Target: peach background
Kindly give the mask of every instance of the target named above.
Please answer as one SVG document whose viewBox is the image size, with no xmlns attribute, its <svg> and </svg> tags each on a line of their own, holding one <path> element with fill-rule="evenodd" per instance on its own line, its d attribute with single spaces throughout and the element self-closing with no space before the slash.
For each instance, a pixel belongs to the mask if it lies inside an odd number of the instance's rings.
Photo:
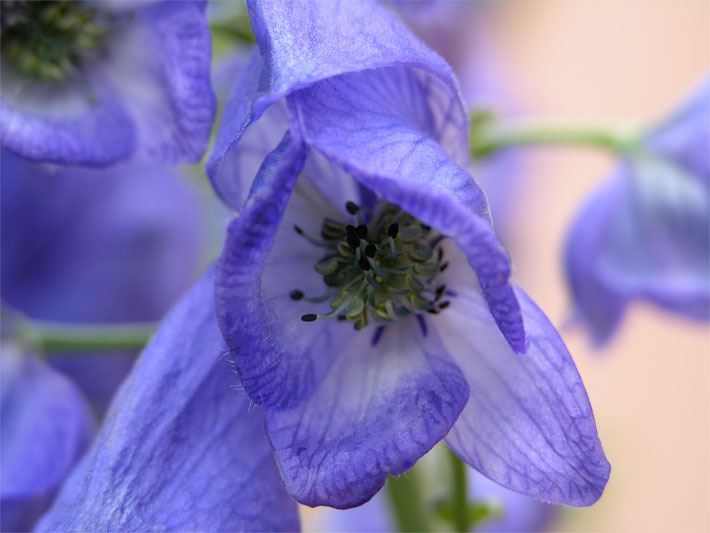
<svg viewBox="0 0 710 533">
<path fill-rule="evenodd" d="M 566 511 L 556 528 L 560 531 L 659 531 L 692 532 L 710 530 L 710 336 L 706 326 L 688 323 L 642 304 L 633 307 L 616 338 L 602 354 L 593 351 L 581 331 L 562 331 L 586 383 L 605 450 L 612 465 L 612 475 L 603 498 L 592 508 Z M 661 116 L 696 86 L 710 65 L 710 2 L 670 1 L 546 1 L 506 2 L 502 19 L 497 22 L 502 53 L 532 113 L 541 116 L 570 117 L 578 116 L 607 117 L 613 122 L 647 122 Z M 560 256 L 567 226 L 584 200 L 611 168 L 612 161 L 604 154 L 586 150 L 548 149 L 531 153 L 530 180 L 516 225 L 520 232 L 513 253 L 517 277 L 558 326 L 564 320 L 568 306 Z"/>
</svg>

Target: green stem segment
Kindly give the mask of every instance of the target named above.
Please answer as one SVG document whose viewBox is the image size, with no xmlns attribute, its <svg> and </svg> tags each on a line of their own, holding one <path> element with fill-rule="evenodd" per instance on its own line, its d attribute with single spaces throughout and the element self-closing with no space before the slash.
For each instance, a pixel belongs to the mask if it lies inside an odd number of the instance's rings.
<svg viewBox="0 0 710 533">
<path fill-rule="evenodd" d="M 453 451 L 447 450 L 450 461 L 451 475 L 451 491 L 452 519 L 455 530 L 460 533 L 465 533 L 469 531 L 472 526 L 468 500 L 468 484 L 467 479 L 466 466 Z"/>
<path fill-rule="evenodd" d="M 386 485 L 386 489 L 398 528 L 399 532 L 424 532 L 431 531 L 431 525 L 429 521 L 428 508 L 425 504 L 422 494 L 417 469 L 411 469 L 405 474 L 397 478 L 389 478 Z"/>
<path fill-rule="evenodd" d="M 47 353 L 56 352 L 76 353 L 98 351 L 127 350 L 140 350 L 146 345 L 157 327 L 153 324 L 132 324 L 110 325 L 69 324 L 28 320 L 22 320 L 17 329 L 18 338 L 21 343 L 41 352 Z"/>
<path fill-rule="evenodd" d="M 627 129 L 569 124 L 539 123 L 529 123 L 514 125 L 486 124 L 476 123 L 472 118 L 471 152 L 474 158 L 480 159 L 493 154 L 504 149 L 525 146 L 538 146 L 559 145 L 582 146 L 597 148 L 616 153 L 624 153 L 637 149 L 641 142 L 641 137 L 638 132 L 634 132 Z"/>
</svg>

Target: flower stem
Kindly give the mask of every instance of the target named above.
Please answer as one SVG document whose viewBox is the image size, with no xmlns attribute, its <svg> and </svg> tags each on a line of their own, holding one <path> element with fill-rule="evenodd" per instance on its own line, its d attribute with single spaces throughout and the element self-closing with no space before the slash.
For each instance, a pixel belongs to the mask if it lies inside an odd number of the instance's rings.
<svg viewBox="0 0 710 533">
<path fill-rule="evenodd" d="M 140 350 L 146 345 L 156 328 L 155 324 L 118 324 L 114 325 L 96 324 L 73 324 L 30 320 L 23 318 L 17 327 L 17 338 L 20 343 L 30 348 L 44 353 L 59 352 L 79 353 L 97 351 L 128 350 Z"/>
<path fill-rule="evenodd" d="M 505 149 L 524 146 L 547 146 L 552 145 L 585 146 L 610 151 L 616 154 L 629 152 L 637 148 L 641 142 L 641 135 L 637 132 L 619 128 L 589 125 L 539 122 L 531 122 L 515 124 L 504 124 L 494 123 L 492 119 L 481 121 L 480 116 L 472 116 L 471 125 L 471 152 L 474 158 L 481 159 Z"/>
<path fill-rule="evenodd" d="M 449 449 L 447 451 L 450 460 L 451 474 L 451 497 L 452 521 L 456 531 L 460 533 L 465 533 L 469 531 L 472 525 L 470 518 L 468 498 L 468 488 L 466 466 L 454 452 Z"/>
<path fill-rule="evenodd" d="M 426 532 L 431 530 L 427 508 L 423 499 L 417 469 L 413 468 L 398 478 L 389 478 L 386 485 L 386 489 L 398 528 L 399 532 Z"/>
</svg>

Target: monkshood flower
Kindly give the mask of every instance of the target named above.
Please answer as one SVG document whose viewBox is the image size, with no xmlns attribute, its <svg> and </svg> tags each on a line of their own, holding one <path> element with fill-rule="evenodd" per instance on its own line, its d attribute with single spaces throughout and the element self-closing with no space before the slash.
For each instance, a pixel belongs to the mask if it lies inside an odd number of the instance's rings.
<svg viewBox="0 0 710 533">
<path fill-rule="evenodd" d="M 248 6 L 259 47 L 236 85 L 208 169 L 219 193 L 241 213 L 231 226 L 217 277 L 217 315 L 247 394 L 265 409 L 266 427 L 288 490 L 299 502 L 347 507 L 367 501 L 383 484 L 387 474 L 400 474 L 444 436 L 465 461 L 502 484 L 547 500 L 576 504 L 590 503 L 598 497 L 608 473 L 583 388 L 568 353 L 550 323 L 525 294 L 509 285 L 510 262 L 490 225 L 483 196 L 466 171 L 467 122 L 450 68 L 377 5 L 365 3 L 283 4 L 259 1 Z M 242 208 L 242 198 L 257 164 L 262 164 L 249 197 Z M 265 158 L 265 147 L 279 145 Z"/>
<path fill-rule="evenodd" d="M 33 1 L 10 0 L 3 3 L 1 16 L 2 72 L 0 107 L 0 141 L 4 147 L 29 159 L 65 164 L 105 165 L 133 155 L 169 162 L 197 162 L 206 147 L 214 115 L 215 102 L 210 83 L 210 34 L 205 15 L 205 2 L 185 0 L 102 2 L 58 0 Z"/>
<path fill-rule="evenodd" d="M 0 293 L 4 305 L 34 320 L 71 323 L 157 321 L 193 278 L 200 251 L 199 219 L 194 192 L 173 173 L 155 165 L 118 165 L 102 171 L 34 164 L 3 150 L 0 160 L 0 248 Z M 2 322 L 11 325 L 3 333 L 2 365 L 3 385 L 1 430 L 2 440 L 1 498 L 3 531 L 27 529 L 49 504 L 53 495 L 88 442 L 87 429 L 91 414 L 87 399 L 99 414 L 135 359 L 132 353 L 123 352 L 92 354 L 52 353 L 40 361 L 23 347 L 12 348 L 14 315 L 11 310 Z"/>
<path fill-rule="evenodd" d="M 258 44 L 229 100 L 208 171 L 219 193 L 240 213 L 230 226 L 225 249 L 213 278 L 209 272 L 166 320 L 120 390 L 94 446 L 67 483 L 38 529 L 291 529 L 295 526 L 294 501 L 345 508 L 365 503 L 382 487 L 388 474 L 403 473 L 442 438 L 467 463 L 503 486 L 552 502 L 587 506 L 599 498 L 609 473 L 584 387 L 566 348 L 549 321 L 525 293 L 509 284 L 510 260 L 491 227 L 483 195 L 467 171 L 467 121 L 450 68 L 377 4 L 354 2 L 257 2 L 247 4 Z M 233 358 L 246 396 L 230 389 L 238 378 L 229 372 L 225 355 Z"/>
<path fill-rule="evenodd" d="M 478 523 L 472 530 L 481 533 L 532 533 L 544 531 L 551 524 L 555 514 L 556 507 L 535 500 L 505 489 L 488 479 L 469 470 L 469 479 L 473 484 L 472 497 L 482 503 L 495 509 L 495 515 Z M 345 511 L 326 509 L 319 510 L 310 521 L 311 530 L 317 532 L 340 533 L 384 533 L 397 530 L 397 524 L 386 496 L 381 491 L 371 500 L 362 506 Z"/>
<path fill-rule="evenodd" d="M 639 146 L 627 154 L 613 174 L 585 204 L 573 225 L 567 241 L 565 255 L 567 275 L 577 317 L 589 328 L 596 343 L 605 343 L 616 330 L 628 304 L 635 300 L 643 300 L 685 317 L 706 321 L 710 315 L 710 153 L 710 82 L 706 81 L 681 109 L 667 120 L 649 131 Z"/>
</svg>

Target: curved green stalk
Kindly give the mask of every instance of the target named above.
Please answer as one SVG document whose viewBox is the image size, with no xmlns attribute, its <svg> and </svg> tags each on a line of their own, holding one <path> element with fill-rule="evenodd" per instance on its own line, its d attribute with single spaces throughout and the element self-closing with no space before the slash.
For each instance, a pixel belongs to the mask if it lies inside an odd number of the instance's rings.
<svg viewBox="0 0 710 533">
<path fill-rule="evenodd" d="M 19 321 L 16 331 L 18 343 L 42 353 L 61 352 L 76 353 L 119 350 L 140 350 L 148 343 L 157 326 L 153 324 L 118 324 L 114 325 L 74 324 L 32 320 L 23 318 Z"/>
<path fill-rule="evenodd" d="M 642 139 L 640 133 L 626 129 L 568 123 L 532 122 L 513 124 L 495 124 L 492 118 L 474 114 L 471 118 L 471 152 L 474 158 L 481 159 L 508 148 L 528 146 L 548 146 L 552 145 L 583 146 L 601 149 L 615 153 L 624 153 L 638 149 Z"/>
</svg>

